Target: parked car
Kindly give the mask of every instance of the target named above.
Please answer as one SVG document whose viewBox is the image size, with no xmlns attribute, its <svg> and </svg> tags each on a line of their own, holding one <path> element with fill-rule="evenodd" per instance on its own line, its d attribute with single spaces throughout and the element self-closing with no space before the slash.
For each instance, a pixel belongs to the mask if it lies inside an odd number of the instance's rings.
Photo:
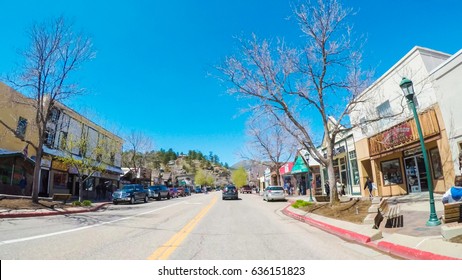
<svg viewBox="0 0 462 280">
<path fill-rule="evenodd" d="M 145 203 L 148 202 L 148 191 L 146 191 L 142 185 L 136 184 L 130 184 L 124 186 L 120 189 L 113 192 L 112 197 L 113 204 L 117 205 L 120 202 L 128 202 L 133 205 L 136 201 L 141 200 L 145 202 Z"/>
<path fill-rule="evenodd" d="M 264 190 L 263 195 L 263 200 L 269 201 L 280 200 L 286 200 L 283 187 L 277 186 L 269 186 Z"/>
<path fill-rule="evenodd" d="M 170 195 L 168 187 L 164 185 L 153 185 L 148 188 L 149 192 L 149 197 L 151 198 L 155 198 L 156 200 L 160 200 L 163 198 L 165 198 L 170 199 Z"/>
<path fill-rule="evenodd" d="M 238 198 L 238 191 L 236 187 L 232 185 L 229 185 L 225 187 L 222 192 L 222 198 L 223 200 L 228 199 L 233 199 L 237 200 Z"/>
<path fill-rule="evenodd" d="M 171 198 L 178 198 L 178 191 L 176 187 L 172 187 L 170 188 L 169 189 L 169 194 Z"/>
<path fill-rule="evenodd" d="M 195 193 L 201 193 L 202 192 L 202 188 L 200 186 L 196 186 L 195 189 Z"/>
<path fill-rule="evenodd" d="M 248 185 L 243 185 L 245 186 L 241 187 L 241 193 L 252 193 L 252 188 Z"/>
</svg>

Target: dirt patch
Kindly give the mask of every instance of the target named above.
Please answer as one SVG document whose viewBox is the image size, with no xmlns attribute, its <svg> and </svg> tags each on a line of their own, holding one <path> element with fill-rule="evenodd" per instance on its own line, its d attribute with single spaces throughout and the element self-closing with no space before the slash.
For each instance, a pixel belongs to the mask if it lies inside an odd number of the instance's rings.
<svg viewBox="0 0 462 280">
<path fill-rule="evenodd" d="M 0 208 L 17 210 L 18 209 L 51 209 L 53 206 L 63 208 L 72 207 L 72 205 L 66 203 L 66 204 L 59 202 L 41 200 L 40 199 L 38 203 L 34 203 L 31 199 L 12 199 L 4 198 L 0 200 Z"/>
<path fill-rule="evenodd" d="M 369 214 L 368 211 L 371 205 L 371 200 L 358 200 L 354 199 L 346 202 L 340 202 L 340 204 L 332 207 L 330 207 L 328 203 L 316 203 L 305 206 L 300 208 L 301 210 L 319 215 L 350 222 L 358 224 L 362 224 L 367 215 Z"/>
</svg>

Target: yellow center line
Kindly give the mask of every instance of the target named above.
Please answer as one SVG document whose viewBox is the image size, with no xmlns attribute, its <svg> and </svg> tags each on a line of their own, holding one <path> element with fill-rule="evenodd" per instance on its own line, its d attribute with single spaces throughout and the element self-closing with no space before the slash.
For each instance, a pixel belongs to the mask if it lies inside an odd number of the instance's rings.
<svg viewBox="0 0 462 280">
<path fill-rule="evenodd" d="M 182 242 L 187 236 L 194 228 L 197 224 L 206 214 L 210 209 L 217 201 L 217 196 L 215 196 L 209 204 L 204 208 L 185 226 L 178 232 L 169 240 L 152 253 L 148 258 L 148 260 L 167 260 L 170 255 L 176 250 Z"/>
</svg>

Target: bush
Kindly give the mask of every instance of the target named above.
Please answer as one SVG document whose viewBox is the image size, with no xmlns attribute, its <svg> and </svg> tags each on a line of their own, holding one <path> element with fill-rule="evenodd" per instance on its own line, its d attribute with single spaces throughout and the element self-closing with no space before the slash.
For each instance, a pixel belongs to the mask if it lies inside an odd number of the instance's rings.
<svg viewBox="0 0 462 280">
<path fill-rule="evenodd" d="M 307 201 L 301 200 L 297 200 L 296 202 L 292 204 L 293 209 L 294 208 L 298 208 L 307 206 L 312 204 L 312 203 Z"/>
<path fill-rule="evenodd" d="M 83 206 L 91 206 L 92 204 L 93 203 L 89 200 L 85 200 L 82 202 Z"/>
<path fill-rule="evenodd" d="M 79 201 L 73 201 L 72 204 L 74 206 L 80 206 L 83 204 Z"/>
</svg>

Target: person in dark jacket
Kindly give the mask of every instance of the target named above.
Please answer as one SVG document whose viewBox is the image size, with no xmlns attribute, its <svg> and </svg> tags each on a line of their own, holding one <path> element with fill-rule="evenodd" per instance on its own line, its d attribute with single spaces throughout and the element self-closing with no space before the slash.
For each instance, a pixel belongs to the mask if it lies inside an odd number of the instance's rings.
<svg viewBox="0 0 462 280">
<path fill-rule="evenodd" d="M 364 186 L 364 190 L 366 190 L 366 187 L 369 191 L 369 197 L 372 198 L 373 196 L 373 184 L 372 180 L 368 177 L 367 178 Z"/>
</svg>

